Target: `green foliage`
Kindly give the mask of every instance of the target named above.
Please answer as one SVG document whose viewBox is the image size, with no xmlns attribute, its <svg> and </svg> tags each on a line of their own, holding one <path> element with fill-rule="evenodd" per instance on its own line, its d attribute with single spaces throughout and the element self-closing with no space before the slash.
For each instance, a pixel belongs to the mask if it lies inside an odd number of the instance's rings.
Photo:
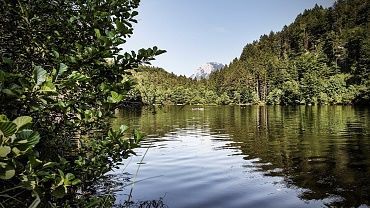
<svg viewBox="0 0 370 208">
<path fill-rule="evenodd" d="M 333 7 L 327 9 L 317 6 L 300 14 L 292 24 L 284 27 L 282 31 L 261 36 L 259 40 L 245 46 L 240 57 L 234 60 L 223 69 L 212 73 L 208 82 L 208 87 L 216 91 L 220 95 L 225 92 L 233 98 L 233 103 L 258 102 L 273 104 L 297 104 L 301 103 L 314 104 L 350 104 L 357 103 L 368 104 L 369 99 L 366 93 L 369 88 L 369 33 L 366 33 L 369 19 L 362 16 L 369 13 L 369 1 L 354 0 L 356 1 L 343 0 L 335 3 Z M 250 99 L 248 93 L 256 94 L 256 102 Z"/>
<path fill-rule="evenodd" d="M 275 105 L 273 104 L 278 104 L 282 103 L 281 99 L 284 94 L 282 90 L 276 88 L 272 90 L 267 97 L 267 103 L 270 104 Z"/>
<path fill-rule="evenodd" d="M 262 35 L 259 40 L 245 46 L 239 58 L 235 58 L 231 63 L 222 69 L 211 73 L 208 80 L 193 80 L 167 73 L 162 69 L 145 67 L 143 71 L 133 75 L 137 83 L 135 98 L 146 104 L 251 104 L 263 103 L 288 105 L 293 104 L 369 104 L 369 92 L 370 86 L 369 67 L 370 47 L 368 28 L 369 20 L 366 16 L 369 12 L 369 1 L 355 0 L 343 0 L 335 3 L 333 7 L 327 8 L 316 6 L 298 15 L 295 21 L 278 32 L 272 32 L 268 35 Z"/>
<path fill-rule="evenodd" d="M 32 165 L 32 162 L 36 156 L 36 153 L 34 149 L 35 145 L 39 143 L 40 137 L 39 133 L 33 131 L 29 128 L 33 118 L 27 116 L 19 117 L 12 121 L 8 120 L 5 115 L 1 115 L 0 126 L 0 179 L 8 181 L 12 181 L 15 177 L 20 177 L 28 171 L 28 167 Z M 24 160 L 29 161 L 24 164 Z"/>
<path fill-rule="evenodd" d="M 219 96 L 217 100 L 217 104 L 222 105 L 227 105 L 231 103 L 232 103 L 232 101 L 229 96 L 228 96 L 226 92 L 223 93 Z"/>
<path fill-rule="evenodd" d="M 304 99 L 306 103 L 314 103 L 314 101 L 317 97 L 320 91 L 321 92 L 322 91 L 322 87 L 321 85 L 322 81 L 319 76 L 318 73 L 313 72 L 311 73 L 306 73 L 301 80 L 301 90 L 304 96 Z"/>
<path fill-rule="evenodd" d="M 114 115 L 114 110 L 121 105 L 132 85 L 127 76 L 130 70 L 142 64 L 148 64 L 156 56 L 166 52 L 156 47 L 123 53 L 121 51 L 122 46 L 132 34 L 139 0 L 77 1 L 73 0 L 61 1 L 15 1 L 5 0 L 0 5 L 0 89 L 0 114 L 0 132 L 1 144 L 0 148 L 1 168 L 0 186 L 3 192 L 8 194 L 6 207 L 43 206 L 50 204 L 57 206 L 76 201 L 76 190 L 82 192 L 95 180 L 114 167 L 116 163 L 133 153 L 132 149 L 136 147 L 141 135 L 137 133 L 131 138 L 125 138 L 126 127 L 113 131 L 110 126 L 110 120 Z M 24 190 L 13 189 L 14 185 Z M 29 128 L 33 120 L 32 130 Z"/>
</svg>

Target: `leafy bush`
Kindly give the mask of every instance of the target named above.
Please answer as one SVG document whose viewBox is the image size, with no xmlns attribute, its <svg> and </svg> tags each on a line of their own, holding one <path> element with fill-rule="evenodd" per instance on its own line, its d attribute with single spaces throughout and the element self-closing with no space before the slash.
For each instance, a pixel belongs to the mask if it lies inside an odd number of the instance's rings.
<svg viewBox="0 0 370 208">
<path fill-rule="evenodd" d="M 118 162 L 132 153 L 132 148 L 136 147 L 141 136 L 137 131 L 132 138 L 124 138 L 127 128 L 123 127 L 115 131 L 110 128 L 110 120 L 114 115 L 114 111 L 124 101 L 126 93 L 131 89 L 132 82 L 128 77 L 130 70 L 150 61 L 157 55 L 166 52 L 155 47 L 134 52 L 121 53 L 121 46 L 133 32 L 132 24 L 137 22 L 135 18 L 140 0 L 77 1 L 73 0 L 61 1 L 16 1 L 4 0 L 0 6 L 0 78 L 0 113 L 7 116 L 2 116 L 0 129 L 2 143 L 0 148 L 1 164 L 0 192 L 7 194 L 7 204 L 0 204 L 9 207 L 33 206 L 51 204 L 57 206 L 61 204 L 72 203 L 77 199 L 77 192 L 82 192 L 95 180 L 111 169 Z M 19 128 L 20 121 L 28 124 Z M 28 127 L 33 119 L 32 130 Z M 17 191 L 24 188 L 29 191 Z M 24 200 L 19 201 L 17 197 Z"/>
<path fill-rule="evenodd" d="M 25 168 L 22 160 L 28 157 L 35 157 L 34 146 L 39 142 L 40 138 L 39 134 L 35 132 L 28 128 L 33 118 L 27 116 L 19 117 L 12 121 L 9 121 L 5 115 L 0 115 L 0 175 L 0 179 L 7 180 L 12 179 L 14 176 L 19 175 L 25 171 Z"/>
<path fill-rule="evenodd" d="M 281 104 L 281 99 L 284 93 L 283 92 L 281 89 L 276 89 L 276 88 L 272 90 L 269 94 L 267 98 L 267 103 L 270 104 L 274 105 L 279 104 Z"/>
<path fill-rule="evenodd" d="M 285 81 L 287 82 L 283 83 L 282 90 L 283 92 L 282 103 L 287 104 L 296 104 L 300 103 L 301 99 L 301 93 L 299 85 L 299 83 L 295 81 Z"/>
<path fill-rule="evenodd" d="M 218 97 L 217 104 L 222 105 L 227 105 L 231 103 L 232 101 L 229 96 L 228 96 L 226 92 L 223 93 Z"/>
<path fill-rule="evenodd" d="M 318 103 L 321 104 L 326 105 L 332 102 L 331 101 L 331 100 L 327 94 L 323 92 L 320 92 L 317 98 Z"/>
</svg>

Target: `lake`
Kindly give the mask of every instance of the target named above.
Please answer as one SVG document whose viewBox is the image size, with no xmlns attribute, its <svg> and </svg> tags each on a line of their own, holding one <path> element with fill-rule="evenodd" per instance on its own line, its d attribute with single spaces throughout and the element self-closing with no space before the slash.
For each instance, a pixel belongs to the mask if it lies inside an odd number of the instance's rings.
<svg viewBox="0 0 370 208">
<path fill-rule="evenodd" d="M 298 106 L 294 107 L 278 106 L 169 106 L 161 108 L 134 110 L 120 110 L 113 124 L 117 126 L 123 124 L 139 129 L 147 135 L 140 148 L 136 149 L 137 155 L 128 159 L 114 171 L 108 174 L 109 178 L 117 184 L 113 189 L 116 196 L 116 203 L 124 203 L 132 189 L 132 200 L 138 202 L 157 200 L 169 207 L 241 207 L 324 207 L 328 206 L 367 207 L 370 203 L 370 109 L 350 106 Z M 133 187 L 126 184 L 137 181 Z"/>
</svg>

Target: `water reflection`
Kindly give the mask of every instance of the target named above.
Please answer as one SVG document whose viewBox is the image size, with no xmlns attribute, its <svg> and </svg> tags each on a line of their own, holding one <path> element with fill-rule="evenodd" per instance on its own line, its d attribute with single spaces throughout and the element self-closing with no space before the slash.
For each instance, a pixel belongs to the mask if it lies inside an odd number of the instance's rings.
<svg viewBox="0 0 370 208">
<path fill-rule="evenodd" d="M 297 196 L 304 201 L 317 200 L 328 206 L 343 206 L 347 207 L 365 205 L 370 205 L 370 133 L 370 112 L 368 108 L 357 108 L 349 106 L 338 106 L 308 107 L 304 106 L 290 107 L 273 106 L 221 107 L 206 107 L 204 111 L 195 111 L 190 107 L 174 107 L 157 108 L 155 113 L 144 109 L 133 111 L 120 111 L 113 125 L 126 124 L 140 129 L 149 136 L 146 145 L 153 142 L 153 147 L 160 148 L 175 148 L 185 153 L 181 157 L 177 155 L 169 155 L 173 160 L 177 159 L 183 161 L 196 162 L 195 157 L 187 158 L 185 154 L 199 154 L 200 162 L 207 163 L 207 153 L 199 153 L 183 150 L 181 144 L 173 145 L 167 141 L 176 141 L 185 142 L 180 138 L 209 138 L 213 142 L 219 142 L 219 145 L 212 145 L 212 151 L 232 150 L 222 157 L 234 157 L 241 156 L 247 163 L 242 165 L 249 175 L 251 171 L 263 174 L 266 183 L 270 183 L 270 177 L 282 178 L 285 187 L 299 191 Z M 200 197 L 211 197 L 204 193 Z M 216 205 L 216 198 L 214 202 L 206 205 Z M 208 186 L 213 181 L 205 181 Z M 210 156 L 209 162 L 214 162 Z M 190 191 L 183 188 L 182 191 Z M 239 182 L 244 179 L 238 178 Z"/>
</svg>

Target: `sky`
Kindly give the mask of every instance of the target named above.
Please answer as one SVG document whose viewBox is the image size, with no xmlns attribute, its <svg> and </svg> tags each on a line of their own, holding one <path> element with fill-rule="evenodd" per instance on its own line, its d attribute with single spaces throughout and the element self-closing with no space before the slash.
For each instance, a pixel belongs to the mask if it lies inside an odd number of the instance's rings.
<svg viewBox="0 0 370 208">
<path fill-rule="evenodd" d="M 122 47 L 124 51 L 128 51 L 157 46 L 161 49 L 167 50 L 167 53 L 158 56 L 155 61 L 152 61 L 152 65 L 163 68 L 168 71 L 180 75 L 185 75 L 189 76 L 194 73 L 197 68 L 209 62 L 217 62 L 225 64 L 229 64 L 234 58 L 239 57 L 245 45 L 259 39 L 260 35 L 267 34 L 271 31 L 280 31 L 284 25 L 288 25 L 293 22 L 297 15 L 307 9 L 312 8 L 316 4 L 328 7 L 334 3 L 334 0 L 141 0 L 141 4 L 138 10 L 139 14 L 137 17 L 138 23 L 134 27 L 134 34 Z"/>
</svg>

